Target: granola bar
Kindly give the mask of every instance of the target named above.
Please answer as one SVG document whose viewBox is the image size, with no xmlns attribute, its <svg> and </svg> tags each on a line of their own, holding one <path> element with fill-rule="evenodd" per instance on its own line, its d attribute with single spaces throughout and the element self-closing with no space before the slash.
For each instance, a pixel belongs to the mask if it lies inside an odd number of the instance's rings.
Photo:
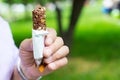
<svg viewBox="0 0 120 80">
<path fill-rule="evenodd" d="M 46 30 L 46 17 L 45 13 L 46 11 L 45 7 L 43 7 L 40 5 L 36 6 L 36 8 L 32 11 L 33 19 L 33 29 L 36 30 Z"/>
</svg>

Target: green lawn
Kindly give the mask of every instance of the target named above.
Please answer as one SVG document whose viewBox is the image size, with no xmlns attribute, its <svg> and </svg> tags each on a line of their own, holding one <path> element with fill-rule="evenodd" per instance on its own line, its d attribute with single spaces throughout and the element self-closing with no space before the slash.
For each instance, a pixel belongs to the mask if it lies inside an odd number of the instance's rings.
<svg viewBox="0 0 120 80">
<path fill-rule="evenodd" d="M 70 51 L 69 60 L 69 64 L 65 67 L 43 78 L 42 80 L 120 80 L 120 36 L 120 20 L 112 18 L 112 17 L 105 15 L 101 13 L 101 6 L 100 4 L 96 4 L 92 6 L 89 6 L 89 5 L 85 7 L 82 13 L 81 17 L 77 23 L 74 35 L 72 45 Z M 31 36 L 31 33 L 32 23 L 31 19 L 26 19 L 28 20 L 20 20 L 13 22 L 10 23 L 13 34 L 15 41 L 15 42 L 18 47 L 20 43 L 23 39 L 32 37 Z M 47 11 L 47 25 L 56 29 L 57 31 L 57 25 L 55 17 L 56 16 L 54 12 Z M 70 13 L 69 15 L 70 8 L 66 8 L 68 9 L 63 9 L 63 17 L 64 15 L 63 21 L 64 29 L 67 29 L 68 22 Z"/>
<path fill-rule="evenodd" d="M 116 61 L 102 62 L 96 61 L 86 60 L 82 58 L 78 57 L 80 58 L 69 58 L 69 64 L 65 67 L 47 76 L 43 77 L 43 79 L 41 80 L 120 80 L 120 64 L 117 63 L 120 63 L 120 61 Z"/>
</svg>

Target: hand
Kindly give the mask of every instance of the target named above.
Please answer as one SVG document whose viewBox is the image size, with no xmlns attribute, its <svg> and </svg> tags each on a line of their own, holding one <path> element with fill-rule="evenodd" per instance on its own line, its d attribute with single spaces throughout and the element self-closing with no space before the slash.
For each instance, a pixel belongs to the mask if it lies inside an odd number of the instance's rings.
<svg viewBox="0 0 120 80">
<path fill-rule="evenodd" d="M 43 76 L 48 74 L 52 72 L 57 69 L 58 69 L 63 66 L 67 64 L 68 60 L 67 60 L 66 56 L 69 52 L 69 48 L 68 47 L 64 45 L 63 39 L 61 37 L 57 37 L 56 34 L 55 30 L 51 29 L 48 29 L 49 34 L 46 36 L 45 41 L 45 47 L 43 52 L 44 60 L 42 61 L 48 65 L 44 68 L 46 69 L 42 72 L 39 71 L 37 66 L 36 65 L 33 55 L 32 39 L 27 39 L 22 42 L 20 46 L 20 50 L 21 66 L 22 70 L 26 77 L 30 79 L 30 80 L 34 80 L 38 78 L 39 76 Z"/>
</svg>

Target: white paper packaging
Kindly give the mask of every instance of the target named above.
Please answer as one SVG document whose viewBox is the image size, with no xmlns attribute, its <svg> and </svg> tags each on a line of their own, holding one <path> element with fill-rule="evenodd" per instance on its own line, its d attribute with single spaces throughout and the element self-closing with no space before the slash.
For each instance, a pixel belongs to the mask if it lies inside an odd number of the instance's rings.
<svg viewBox="0 0 120 80">
<path fill-rule="evenodd" d="M 46 34 L 47 36 L 48 32 L 44 30 L 33 30 L 32 28 L 32 32 L 33 46 L 33 50 L 34 58 L 36 62 L 36 63 L 38 67 L 41 63 L 43 56 L 44 40 Z"/>
</svg>

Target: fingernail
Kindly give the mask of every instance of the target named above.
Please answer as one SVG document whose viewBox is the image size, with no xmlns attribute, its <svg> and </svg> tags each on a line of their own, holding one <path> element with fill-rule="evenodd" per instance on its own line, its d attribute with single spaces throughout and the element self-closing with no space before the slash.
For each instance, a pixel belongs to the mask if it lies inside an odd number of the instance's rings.
<svg viewBox="0 0 120 80">
<path fill-rule="evenodd" d="M 55 64 L 53 63 L 52 62 L 49 66 L 49 68 L 51 68 L 53 70 L 57 69 L 56 68 Z"/>
</svg>

